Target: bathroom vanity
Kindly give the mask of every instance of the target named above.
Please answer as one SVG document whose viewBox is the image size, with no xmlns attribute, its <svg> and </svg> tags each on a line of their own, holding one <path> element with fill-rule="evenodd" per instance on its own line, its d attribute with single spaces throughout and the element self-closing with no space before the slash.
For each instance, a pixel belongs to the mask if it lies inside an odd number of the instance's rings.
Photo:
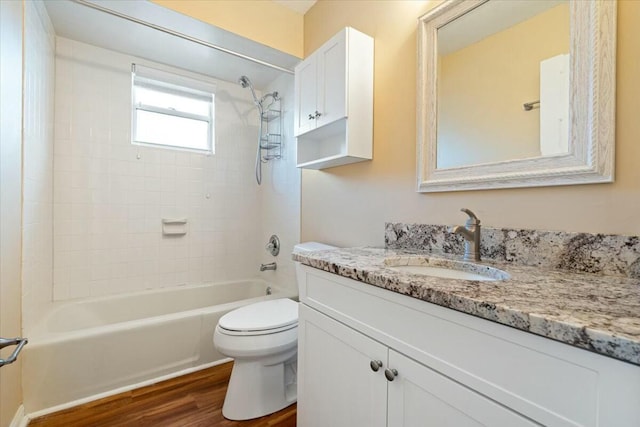
<svg viewBox="0 0 640 427">
<path fill-rule="evenodd" d="M 564 426 L 640 426 L 640 345 L 637 310 L 631 317 L 640 302 L 639 279 L 584 274 L 522 266 L 482 263 L 499 267 L 508 272 L 510 279 L 487 282 L 434 278 L 390 269 L 388 259 L 434 261 L 434 255 L 402 250 L 357 248 L 293 255 L 299 265 L 300 292 L 298 382 L 298 425 L 305 427 L 320 426 Z M 597 305 L 608 298 L 610 308 Z M 616 308 L 623 297 L 631 300 Z"/>
</svg>

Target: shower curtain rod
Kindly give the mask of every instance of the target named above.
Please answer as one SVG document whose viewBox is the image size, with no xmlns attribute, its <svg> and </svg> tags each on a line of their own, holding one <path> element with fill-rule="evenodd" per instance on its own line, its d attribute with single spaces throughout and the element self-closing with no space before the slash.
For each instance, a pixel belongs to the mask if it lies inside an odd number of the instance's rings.
<svg viewBox="0 0 640 427">
<path fill-rule="evenodd" d="M 188 41 L 222 52 L 226 53 L 239 58 L 290 74 L 294 74 L 294 71 L 247 55 L 242 54 L 191 36 L 145 21 L 133 17 L 104 7 L 85 0 L 72 0 L 73 2 L 129 21 L 130 21 Z"/>
</svg>

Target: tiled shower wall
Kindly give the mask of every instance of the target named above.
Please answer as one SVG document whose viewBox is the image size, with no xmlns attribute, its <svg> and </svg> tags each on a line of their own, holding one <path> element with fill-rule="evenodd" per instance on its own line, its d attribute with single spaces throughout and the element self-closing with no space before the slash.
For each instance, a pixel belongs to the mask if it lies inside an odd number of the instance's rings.
<svg viewBox="0 0 640 427">
<path fill-rule="evenodd" d="M 278 235 L 281 243 L 281 252 L 277 257 L 273 257 L 263 249 L 260 252 L 260 262 L 277 262 L 278 268 L 275 272 L 267 271 L 262 273 L 262 277 L 283 287 L 293 289 L 297 287 L 294 264 L 291 259 L 292 247 L 300 241 L 300 171 L 296 166 L 296 141 L 293 135 L 294 91 L 294 82 L 291 75 L 282 75 L 267 88 L 267 92 L 277 91 L 282 99 L 283 123 L 283 144 L 282 159 L 271 161 L 263 165 L 263 179 L 261 189 L 262 246 L 266 245 L 269 238 L 272 234 Z"/>
<path fill-rule="evenodd" d="M 257 276 L 260 254 L 265 242 L 261 235 L 261 198 L 253 173 L 257 127 L 257 116 L 248 91 L 236 84 L 217 81 L 215 154 L 211 156 L 167 149 L 158 149 L 132 145 L 130 141 L 130 69 L 133 62 L 167 70 L 172 68 L 63 38 L 57 38 L 55 100 L 54 201 L 54 255 L 53 300 L 59 300 L 104 295 L 192 283 L 216 282 Z M 188 218 L 188 234 L 182 237 L 168 237 L 161 234 L 162 218 Z"/>
<path fill-rule="evenodd" d="M 50 21 L 42 2 L 25 2 L 24 53 L 23 178 L 23 231 L 22 264 L 23 330 L 29 330 L 38 313 L 42 312 L 52 298 L 53 248 L 53 135 L 54 119 L 55 35 Z"/>
</svg>

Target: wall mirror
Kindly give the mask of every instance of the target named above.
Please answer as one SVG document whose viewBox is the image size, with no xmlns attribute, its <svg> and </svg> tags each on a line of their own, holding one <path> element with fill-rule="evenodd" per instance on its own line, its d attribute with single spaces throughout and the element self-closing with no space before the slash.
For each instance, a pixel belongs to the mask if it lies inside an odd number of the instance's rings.
<svg viewBox="0 0 640 427">
<path fill-rule="evenodd" d="M 434 192 L 612 182 L 614 177 L 616 1 L 541 0 L 501 1 L 497 0 L 447 0 L 418 19 L 418 68 L 417 191 Z"/>
</svg>

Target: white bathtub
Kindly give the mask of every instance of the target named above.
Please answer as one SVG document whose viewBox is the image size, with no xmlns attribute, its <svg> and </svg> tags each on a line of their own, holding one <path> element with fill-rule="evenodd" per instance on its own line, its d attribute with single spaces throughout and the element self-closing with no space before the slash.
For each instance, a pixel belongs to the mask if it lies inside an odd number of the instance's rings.
<svg viewBox="0 0 640 427">
<path fill-rule="evenodd" d="M 183 287 L 89 300 L 56 303 L 30 335 L 28 344 L 23 351 L 23 381 L 25 410 L 29 414 L 44 413 L 124 390 L 156 379 L 174 376 L 206 367 L 226 359 L 214 349 L 212 340 L 214 329 L 220 317 L 229 311 L 246 304 L 273 298 L 295 297 L 295 291 L 281 289 L 257 280 Z M 268 286 L 272 289 L 272 295 L 265 295 Z"/>
</svg>

